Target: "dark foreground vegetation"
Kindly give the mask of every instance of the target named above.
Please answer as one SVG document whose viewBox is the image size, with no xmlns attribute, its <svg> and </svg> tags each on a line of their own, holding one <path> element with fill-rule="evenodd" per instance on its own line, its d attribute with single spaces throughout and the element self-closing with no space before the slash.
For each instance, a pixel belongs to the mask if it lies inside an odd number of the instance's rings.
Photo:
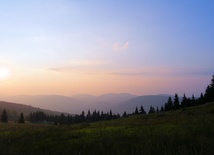
<svg viewBox="0 0 214 155">
<path fill-rule="evenodd" d="M 214 151 L 214 102 L 198 106 L 161 113 L 156 113 L 148 115 L 134 115 L 126 118 L 122 118 L 115 120 L 102 121 L 94 123 L 86 123 L 71 125 L 63 125 L 59 126 L 51 125 L 24 123 L 26 124 L 20 124 L 12 122 L 0 124 L 0 149 L 2 155 L 19 154 L 26 154 L 45 155 L 49 154 L 78 155 L 139 155 L 152 155 L 156 154 L 163 155 L 169 155 L 173 154 L 180 155 L 213 155 Z"/>
</svg>

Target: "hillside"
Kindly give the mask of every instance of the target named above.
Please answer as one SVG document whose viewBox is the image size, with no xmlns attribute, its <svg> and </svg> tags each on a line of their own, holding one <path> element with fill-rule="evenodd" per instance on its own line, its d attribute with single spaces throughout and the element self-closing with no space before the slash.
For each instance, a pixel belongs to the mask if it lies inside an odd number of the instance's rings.
<svg viewBox="0 0 214 155">
<path fill-rule="evenodd" d="M 49 110 L 42 109 L 34 107 L 27 105 L 20 104 L 7 102 L 3 101 L 0 101 L 0 114 L 3 109 L 6 109 L 7 113 L 9 118 L 7 119 L 12 120 L 18 120 L 19 117 L 21 112 L 25 115 L 23 116 L 27 116 L 32 112 L 40 111 L 44 112 L 49 115 L 59 115 L 62 113 L 58 112 L 57 112 Z"/>
<path fill-rule="evenodd" d="M 57 154 L 70 155 L 68 154 L 107 155 L 113 154 L 116 155 L 131 155 L 129 154 L 138 155 L 142 154 L 147 155 L 159 154 L 160 155 L 169 155 L 173 154 L 180 155 L 200 155 L 204 154 L 208 155 L 212 155 L 214 151 L 214 103 L 208 103 L 203 105 L 181 109 L 174 111 L 160 113 L 156 113 L 148 115 L 137 115 L 119 119 L 118 120 L 104 121 L 90 124 L 86 123 L 77 125 L 63 126 L 42 125 L 30 124 L 21 125 L 12 123 L 8 124 L 1 124 L 0 129 L 1 132 L 0 137 L 1 140 L 0 147 L 2 155 L 19 154 L 38 154 L 42 155 L 49 154 L 53 155 Z"/>
<path fill-rule="evenodd" d="M 139 96 L 128 100 L 119 104 L 117 108 L 117 112 L 118 110 L 120 114 L 121 113 L 125 111 L 129 113 L 135 112 L 134 111 L 136 107 L 140 108 L 140 106 L 143 106 L 146 112 L 147 111 L 148 113 L 150 106 L 156 107 L 154 108 L 164 106 L 164 103 L 166 103 L 169 97 L 169 94 L 168 96 L 162 95 L 146 95 L 144 96 Z"/>
</svg>

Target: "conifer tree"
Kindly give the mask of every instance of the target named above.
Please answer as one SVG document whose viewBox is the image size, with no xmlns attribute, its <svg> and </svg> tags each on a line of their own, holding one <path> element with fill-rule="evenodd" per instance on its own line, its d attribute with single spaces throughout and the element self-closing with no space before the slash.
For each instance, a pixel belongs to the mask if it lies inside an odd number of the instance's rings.
<svg viewBox="0 0 214 155">
<path fill-rule="evenodd" d="M 197 104 L 204 104 L 205 102 L 204 96 L 202 92 L 200 96 L 201 97 L 197 100 Z"/>
<path fill-rule="evenodd" d="M 80 116 L 80 120 L 81 122 L 85 121 L 85 112 L 83 110 L 82 113 Z"/>
<path fill-rule="evenodd" d="M 150 106 L 150 109 L 148 113 L 150 114 L 155 113 L 155 108 L 152 106 Z"/>
<path fill-rule="evenodd" d="M 145 114 L 147 113 L 145 111 L 142 105 L 140 108 L 140 113 L 144 115 Z"/>
<path fill-rule="evenodd" d="M 138 112 L 138 108 L 136 106 L 135 113 L 136 114 L 140 113 Z"/>
<path fill-rule="evenodd" d="M 163 112 L 164 110 L 163 106 L 162 105 L 160 111 Z"/>
<path fill-rule="evenodd" d="M 209 85 L 208 85 L 205 91 L 205 94 L 204 94 L 206 101 L 209 101 L 210 99 L 210 90 L 211 90 Z"/>
<path fill-rule="evenodd" d="M 101 112 L 101 116 L 100 116 L 103 121 L 104 118 L 104 114 L 102 110 Z"/>
<path fill-rule="evenodd" d="M 165 103 L 165 111 L 167 111 L 172 110 L 173 106 L 173 103 L 171 97 L 170 98 L 169 96 L 168 101 L 169 102 Z"/>
<path fill-rule="evenodd" d="M 97 120 L 98 122 L 101 118 L 101 116 L 100 111 L 97 111 Z"/>
<path fill-rule="evenodd" d="M 159 110 L 158 106 L 157 105 L 156 111 L 158 114 Z"/>
<path fill-rule="evenodd" d="M 23 113 L 20 114 L 19 122 L 17 123 L 21 123 L 24 124 L 25 122 Z"/>
<path fill-rule="evenodd" d="M 1 116 L 1 120 L 2 122 L 7 123 L 8 121 L 8 116 L 6 110 L 7 109 L 4 109 Z"/>
<path fill-rule="evenodd" d="M 188 106 L 188 100 L 185 94 L 184 95 L 181 102 L 181 107 L 183 107 L 183 108 Z"/>
<path fill-rule="evenodd" d="M 62 113 L 60 116 L 59 124 L 62 125 L 64 124 L 66 120 L 64 119 L 66 118 L 64 114 Z"/>
<path fill-rule="evenodd" d="M 194 94 L 193 93 L 191 101 L 191 105 L 189 106 L 194 106 L 196 101 L 195 100 Z"/>
<path fill-rule="evenodd" d="M 92 121 L 96 121 L 97 119 L 97 111 L 95 109 L 92 114 Z"/>
<path fill-rule="evenodd" d="M 111 120 L 113 116 L 112 111 L 111 109 L 110 111 L 110 118 Z"/>
<path fill-rule="evenodd" d="M 87 121 L 89 121 L 90 123 L 91 119 L 91 113 L 89 109 L 88 112 L 86 116 Z"/>
<path fill-rule="evenodd" d="M 208 102 L 214 101 L 214 75 L 213 75 L 211 80 L 211 84 L 207 86 L 204 96 L 207 103 Z"/>
<path fill-rule="evenodd" d="M 127 117 L 127 114 L 125 110 L 122 116 L 123 117 Z"/>
<path fill-rule="evenodd" d="M 179 95 L 175 94 L 174 103 L 173 107 L 175 108 L 173 109 L 179 109 L 180 105 L 178 96 Z"/>
</svg>

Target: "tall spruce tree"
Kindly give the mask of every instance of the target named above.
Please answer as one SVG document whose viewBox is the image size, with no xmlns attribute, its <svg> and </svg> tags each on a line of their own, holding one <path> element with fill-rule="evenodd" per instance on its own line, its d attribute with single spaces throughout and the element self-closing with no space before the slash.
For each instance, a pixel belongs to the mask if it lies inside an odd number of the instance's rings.
<svg viewBox="0 0 214 155">
<path fill-rule="evenodd" d="M 155 108 L 152 106 L 151 105 L 148 113 L 150 114 L 155 113 Z"/>
<path fill-rule="evenodd" d="M 138 108 L 136 107 L 134 115 L 135 114 L 139 114 Z"/>
<path fill-rule="evenodd" d="M 169 96 L 168 101 L 169 102 L 165 103 L 165 111 L 167 111 L 172 110 L 173 106 L 173 103 L 171 97 L 170 98 Z"/>
<path fill-rule="evenodd" d="M 194 106 L 196 102 L 194 95 L 193 93 L 190 106 Z"/>
<path fill-rule="evenodd" d="M 173 109 L 179 109 L 180 105 L 179 99 L 177 94 L 175 94 L 174 103 L 173 107 L 175 108 Z"/>
<path fill-rule="evenodd" d="M 122 116 L 123 117 L 127 117 L 127 114 L 125 110 Z"/>
<path fill-rule="evenodd" d="M 156 111 L 157 113 L 161 111 L 159 109 L 157 105 Z"/>
<path fill-rule="evenodd" d="M 181 107 L 183 108 L 188 106 L 188 100 L 185 94 L 184 95 L 181 102 Z"/>
<path fill-rule="evenodd" d="M 25 122 L 23 113 L 20 114 L 19 122 L 18 123 L 24 124 Z"/>
<path fill-rule="evenodd" d="M 197 99 L 197 104 L 204 104 L 205 102 L 204 96 L 202 92 L 201 94 L 198 100 Z"/>
<path fill-rule="evenodd" d="M 160 111 L 163 112 L 164 112 L 164 109 L 162 105 Z"/>
<path fill-rule="evenodd" d="M 112 110 L 110 110 L 110 113 L 109 118 L 112 119 L 113 117 Z"/>
<path fill-rule="evenodd" d="M 85 112 L 83 110 L 80 116 L 80 121 L 83 122 L 85 121 Z"/>
<path fill-rule="evenodd" d="M 213 75 L 211 80 L 211 84 L 207 86 L 204 96 L 205 97 L 205 101 L 208 102 L 214 101 L 214 75 Z"/>
<path fill-rule="evenodd" d="M 142 105 L 140 108 L 140 113 L 144 115 L 145 114 L 147 113 L 145 111 Z"/>
<path fill-rule="evenodd" d="M 1 122 L 7 123 L 8 121 L 8 116 L 6 110 L 7 109 L 4 109 L 1 116 Z"/>
<path fill-rule="evenodd" d="M 91 120 L 92 119 L 90 110 L 88 110 L 88 112 L 86 116 L 86 119 L 89 123 Z"/>
<path fill-rule="evenodd" d="M 62 113 L 60 116 L 59 120 L 59 124 L 62 125 L 66 122 L 66 118 L 64 114 Z"/>
</svg>

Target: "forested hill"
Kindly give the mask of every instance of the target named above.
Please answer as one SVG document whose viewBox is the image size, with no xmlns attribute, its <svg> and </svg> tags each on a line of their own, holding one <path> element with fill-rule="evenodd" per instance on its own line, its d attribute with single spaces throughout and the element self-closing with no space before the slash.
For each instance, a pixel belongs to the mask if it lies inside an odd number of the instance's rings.
<svg viewBox="0 0 214 155">
<path fill-rule="evenodd" d="M 6 109 L 8 115 L 8 119 L 11 120 L 18 120 L 18 119 L 20 115 L 20 113 L 22 113 L 26 116 L 27 116 L 32 112 L 41 111 L 49 115 L 59 115 L 62 113 L 53 111 L 37 108 L 38 107 L 34 107 L 27 105 L 20 104 L 7 102 L 3 101 L 0 101 L 0 113 L 4 110 L 2 109 Z"/>
</svg>

